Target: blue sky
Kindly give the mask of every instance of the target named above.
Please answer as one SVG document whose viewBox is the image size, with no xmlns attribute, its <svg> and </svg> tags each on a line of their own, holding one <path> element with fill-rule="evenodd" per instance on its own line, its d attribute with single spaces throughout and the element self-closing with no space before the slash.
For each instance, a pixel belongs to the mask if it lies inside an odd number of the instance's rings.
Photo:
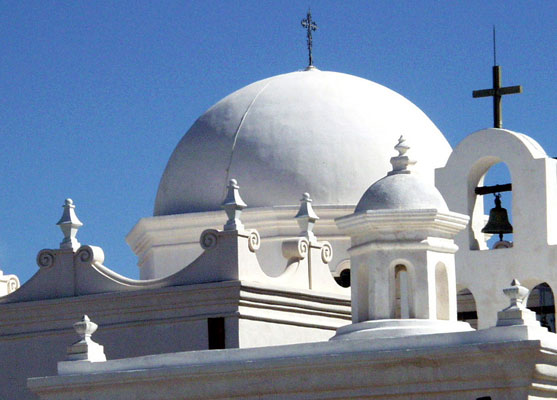
<svg viewBox="0 0 557 400">
<path fill-rule="evenodd" d="M 79 217 L 85 224 L 78 234 L 80 242 L 104 247 L 107 266 L 127 276 L 138 277 L 135 257 L 123 239 L 140 217 L 151 216 L 158 183 L 173 148 L 199 115 L 227 94 L 259 79 L 304 68 L 307 61 L 305 34 L 300 24 L 310 4 L 319 29 L 314 36 L 314 62 L 318 68 L 354 74 L 380 83 L 408 97 L 430 117 L 454 146 L 469 133 L 491 125 L 491 99 L 472 99 L 471 91 L 491 87 L 492 45 L 492 25 L 497 27 L 497 61 L 503 67 L 503 85 L 523 85 L 524 94 L 504 97 L 503 127 L 528 134 L 538 140 L 550 156 L 557 156 L 555 129 L 557 125 L 557 2 L 493 1 L 188 1 L 22 1 L 0 0 L 0 136 L 3 150 L 0 157 L 0 267 L 6 273 L 16 273 L 25 282 L 37 269 L 34 257 L 41 248 L 57 248 L 62 236 L 55 224 L 61 215 L 63 199 L 73 197 Z"/>
</svg>

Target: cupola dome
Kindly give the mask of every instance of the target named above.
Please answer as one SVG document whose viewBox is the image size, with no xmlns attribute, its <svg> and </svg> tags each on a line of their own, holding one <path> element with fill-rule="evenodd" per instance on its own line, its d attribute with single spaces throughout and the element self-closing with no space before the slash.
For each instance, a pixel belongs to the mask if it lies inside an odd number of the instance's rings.
<svg viewBox="0 0 557 400">
<path fill-rule="evenodd" d="M 370 186 L 361 198 L 356 207 L 355 213 L 371 210 L 402 209 L 410 210 L 423 209 L 436 209 L 440 211 L 449 211 L 446 203 L 441 194 L 433 184 L 425 180 L 414 173 L 409 168 L 417 162 L 410 159 L 405 153 L 410 148 L 405 144 L 405 139 L 401 136 L 395 148 L 399 153 L 397 156 L 391 158 L 391 162 L 393 169 L 387 175 Z"/>
</svg>

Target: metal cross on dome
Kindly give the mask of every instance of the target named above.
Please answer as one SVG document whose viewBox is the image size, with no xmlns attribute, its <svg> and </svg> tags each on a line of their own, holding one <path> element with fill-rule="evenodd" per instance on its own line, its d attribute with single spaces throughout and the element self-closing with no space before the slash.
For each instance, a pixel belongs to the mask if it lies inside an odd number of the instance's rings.
<svg viewBox="0 0 557 400">
<path fill-rule="evenodd" d="M 312 67 L 313 65 L 312 52 L 312 31 L 314 31 L 318 29 L 318 27 L 314 20 L 313 22 L 311 16 L 311 10 L 309 9 L 308 8 L 307 17 L 301 21 L 301 25 L 305 28 L 307 29 L 307 41 L 309 57 L 309 63 L 308 67 Z"/>
<path fill-rule="evenodd" d="M 505 95 L 518 93 L 522 93 L 522 86 L 518 85 L 519 86 L 501 87 L 501 67 L 497 65 L 496 59 L 495 28 L 494 26 L 493 31 L 494 55 L 494 66 L 492 67 L 493 77 L 493 88 L 491 89 L 477 90 L 473 91 L 473 98 L 487 97 L 492 96 L 493 100 L 494 126 L 496 128 L 502 128 L 502 96 Z"/>
</svg>

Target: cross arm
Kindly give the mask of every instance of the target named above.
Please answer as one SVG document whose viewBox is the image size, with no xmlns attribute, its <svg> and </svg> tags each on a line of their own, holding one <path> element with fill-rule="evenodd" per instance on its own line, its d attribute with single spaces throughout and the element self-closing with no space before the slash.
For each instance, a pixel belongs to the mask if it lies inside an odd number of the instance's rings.
<svg viewBox="0 0 557 400">
<path fill-rule="evenodd" d="M 484 97 L 494 96 L 496 93 L 494 89 L 485 89 L 483 90 L 474 90 L 473 93 L 473 98 L 477 98 Z"/>
<path fill-rule="evenodd" d="M 500 88 L 499 90 L 499 94 L 504 95 L 511 94 L 522 93 L 522 86 L 520 85 L 516 86 L 513 86 Z"/>
</svg>

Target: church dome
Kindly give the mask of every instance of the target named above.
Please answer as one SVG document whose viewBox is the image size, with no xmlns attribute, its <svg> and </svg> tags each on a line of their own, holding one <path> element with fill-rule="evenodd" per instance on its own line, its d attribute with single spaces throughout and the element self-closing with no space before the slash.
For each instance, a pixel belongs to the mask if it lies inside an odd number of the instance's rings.
<svg viewBox="0 0 557 400">
<path fill-rule="evenodd" d="M 153 215 L 162 215 L 219 210 L 229 178 L 236 178 L 240 186 L 242 197 L 250 207 L 285 205 L 296 205 L 302 193 L 309 192 L 317 205 L 347 205 L 356 204 L 360 195 L 370 183 L 384 176 L 389 169 L 389 157 L 392 151 L 392 144 L 402 134 L 414 144 L 413 153 L 422 161 L 417 168 L 425 178 L 433 182 L 433 169 L 444 165 L 452 149 L 443 135 L 421 110 L 401 95 L 379 84 L 347 74 L 321 71 L 315 69 L 279 75 L 253 83 L 229 95 L 214 105 L 198 119 L 180 141 L 170 158 L 160 182 Z"/>
</svg>

